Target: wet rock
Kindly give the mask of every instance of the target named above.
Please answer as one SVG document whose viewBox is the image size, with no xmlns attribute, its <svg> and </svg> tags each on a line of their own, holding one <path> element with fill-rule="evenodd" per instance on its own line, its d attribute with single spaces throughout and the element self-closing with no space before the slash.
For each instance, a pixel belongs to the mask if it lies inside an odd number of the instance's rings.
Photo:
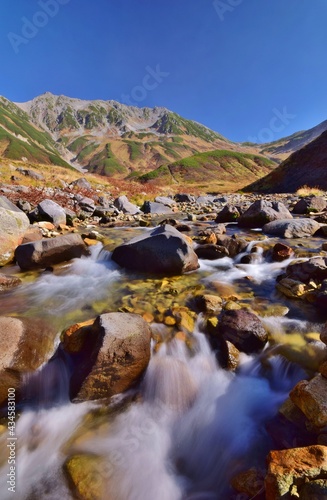
<svg viewBox="0 0 327 500">
<path fill-rule="evenodd" d="M 170 207 L 164 204 L 155 202 L 147 201 L 146 200 L 141 208 L 141 210 L 146 214 L 169 214 L 173 213 Z"/>
<path fill-rule="evenodd" d="M 135 205 L 131 203 L 125 195 L 119 197 L 114 200 L 114 206 L 120 211 L 126 214 L 134 215 L 135 214 L 140 213 L 140 209 Z"/>
<path fill-rule="evenodd" d="M 327 479 L 318 479 L 313 481 L 310 481 L 304 485 L 300 492 L 300 500 L 326 500 L 327 496 Z"/>
<path fill-rule="evenodd" d="M 311 423 L 313 425 L 318 428 L 321 428 L 327 425 L 327 380 L 320 374 L 309 381 L 304 380 L 298 383 L 290 393 L 290 397 L 293 402 L 304 414 Z"/>
<path fill-rule="evenodd" d="M 247 246 L 248 246 L 248 242 L 243 239 L 236 236 L 235 235 L 231 236 L 222 235 L 217 237 L 217 245 L 223 246 L 228 250 L 229 254 L 229 256 L 233 258 L 240 253 L 241 253 L 246 250 Z"/>
<path fill-rule="evenodd" d="M 222 367 L 230 371 L 234 371 L 238 368 L 240 359 L 240 353 L 233 343 L 228 341 L 224 341 L 220 347 L 219 360 Z"/>
<path fill-rule="evenodd" d="M 45 239 L 20 245 L 15 249 L 15 258 L 17 263 L 21 269 L 26 270 L 41 268 L 44 268 L 79 257 L 89 254 L 82 239 L 79 234 L 69 234 L 62 236 L 50 239 Z"/>
<path fill-rule="evenodd" d="M 215 222 L 221 223 L 225 223 L 236 222 L 240 216 L 240 213 L 238 209 L 234 206 L 230 205 L 226 205 L 218 214 L 215 220 Z"/>
<path fill-rule="evenodd" d="M 33 222 L 38 221 L 48 221 L 53 223 L 57 228 L 61 224 L 66 224 L 66 214 L 64 209 L 60 205 L 50 199 L 46 199 L 37 205 L 36 209 L 29 213 L 30 220 Z"/>
<path fill-rule="evenodd" d="M 300 238 L 313 236 L 320 228 L 320 224 L 315 221 L 311 219 L 297 219 L 292 221 L 286 220 L 276 220 L 268 223 L 263 226 L 263 232 L 266 234 L 286 238 Z"/>
<path fill-rule="evenodd" d="M 285 278 L 280 280 L 280 281 L 276 283 L 276 288 L 287 297 L 296 299 L 305 297 L 307 293 L 313 290 L 313 288 L 306 284 L 299 281 L 288 278 Z"/>
<path fill-rule="evenodd" d="M 0 196 L 0 266 L 3 266 L 13 260 L 15 248 L 22 242 L 25 233 L 30 225 L 29 220 L 25 213 L 20 210 L 17 206 L 12 203 L 4 196 Z"/>
<path fill-rule="evenodd" d="M 272 253 L 272 260 L 278 262 L 280 262 L 289 258 L 293 255 L 294 252 L 293 252 L 292 248 L 286 245 L 281 243 L 277 243 L 273 248 Z"/>
<path fill-rule="evenodd" d="M 8 276 L 1 274 L 0 275 L 0 292 L 3 291 L 9 290 L 10 289 L 16 287 L 22 283 L 22 282 L 19 278 L 12 276 Z"/>
<path fill-rule="evenodd" d="M 150 358 L 150 346 L 151 332 L 149 326 L 142 317 L 135 314 L 123 313 L 109 313 L 99 316 L 89 330 L 77 329 L 71 336 L 70 342 L 79 343 L 81 347 L 75 361 L 75 368 L 71 379 L 70 388 L 71 397 L 80 400 L 93 400 L 107 398 L 126 390 L 137 382 L 146 369 Z M 78 339 L 79 335 L 83 338 Z"/>
<path fill-rule="evenodd" d="M 269 222 L 279 220 L 292 219 L 292 215 L 288 210 L 283 203 L 279 202 L 271 202 L 263 200 L 256 200 L 248 209 L 248 210 L 239 217 L 238 222 L 239 226 L 244 227 L 254 228 L 258 227 L 262 227 Z"/>
<path fill-rule="evenodd" d="M 327 447 L 317 445 L 300 448 L 296 448 L 278 451 L 271 451 L 268 456 L 267 460 L 268 464 L 268 472 L 265 480 L 266 492 L 266 500 L 278 500 L 282 498 L 286 498 L 299 497 L 302 490 L 307 482 L 315 479 L 321 476 L 325 477 L 327 473 Z"/>
<path fill-rule="evenodd" d="M 323 257 L 313 257 L 308 260 L 304 261 L 296 262 L 291 262 L 287 267 L 285 271 L 286 277 L 291 279 L 296 280 L 307 283 L 311 280 L 316 280 L 320 282 L 327 278 L 327 259 Z"/>
<path fill-rule="evenodd" d="M 137 271 L 152 273 L 180 274 L 197 269 L 199 266 L 197 256 L 186 237 L 170 225 L 159 226 L 151 231 L 139 236 L 124 244 L 116 247 L 112 255 L 112 259 L 122 267 Z"/>
<path fill-rule="evenodd" d="M 27 318 L 15 318 L 0 316 L 0 342 L 1 346 L 0 357 L 0 405 L 4 404 L 7 400 L 8 394 L 8 388 L 12 387 L 18 390 L 21 380 L 22 375 L 31 371 L 35 370 L 44 363 L 53 350 L 53 345 L 56 334 L 51 325 L 47 324 L 40 320 L 35 318 L 31 319 Z"/>
<path fill-rule="evenodd" d="M 327 324 L 326 322 L 322 329 L 320 336 L 320 340 L 325 344 L 327 345 Z"/>
<path fill-rule="evenodd" d="M 245 494 L 252 498 L 256 497 L 263 489 L 264 483 L 264 477 L 262 473 L 254 467 L 250 469 L 242 472 L 233 477 L 231 481 L 231 485 L 237 492 Z"/>
<path fill-rule="evenodd" d="M 110 460 L 107 461 L 102 457 L 92 454 L 79 454 L 71 457 L 64 463 L 64 471 L 68 479 L 69 484 L 72 488 L 74 496 L 76 496 L 82 500 L 102 500 L 103 498 L 107 498 L 108 481 L 112 475 L 113 472 Z"/>
<path fill-rule="evenodd" d="M 226 340 L 234 344 L 236 348 L 245 353 L 251 353 L 260 351 L 265 345 L 268 339 L 268 335 L 259 318 L 254 314 L 244 309 L 238 310 L 224 310 L 219 317 L 218 330 L 219 334 Z"/>
<path fill-rule="evenodd" d="M 69 185 L 71 188 L 75 188 L 75 187 L 80 189 L 91 190 L 92 188 L 90 183 L 84 178 L 80 178 L 70 183 Z"/>
<path fill-rule="evenodd" d="M 296 204 L 293 209 L 293 213 L 298 214 L 307 214 L 317 212 L 321 212 L 327 208 L 327 201 L 322 197 L 316 196 L 312 196 L 314 197 L 306 197 L 299 200 Z"/>
<path fill-rule="evenodd" d="M 196 308 L 199 312 L 202 312 L 206 314 L 216 314 L 220 312 L 222 308 L 222 301 L 221 297 L 215 295 L 207 294 L 203 294 L 195 297 L 195 300 L 194 300 Z"/>
<path fill-rule="evenodd" d="M 228 249 L 223 246 L 221 246 L 210 244 L 205 244 L 197 247 L 195 250 L 196 255 L 201 259 L 213 260 L 223 258 L 229 255 Z"/>
</svg>

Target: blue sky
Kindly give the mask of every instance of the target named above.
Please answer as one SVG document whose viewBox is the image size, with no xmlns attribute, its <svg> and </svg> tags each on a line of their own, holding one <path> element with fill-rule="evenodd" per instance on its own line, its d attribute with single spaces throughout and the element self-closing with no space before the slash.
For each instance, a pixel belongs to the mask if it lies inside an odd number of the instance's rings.
<svg viewBox="0 0 327 500">
<path fill-rule="evenodd" d="M 164 106 L 186 117 L 200 122 L 236 141 L 268 137 L 273 140 L 298 130 L 310 128 L 327 118 L 327 0 L 97 0 L 1 0 L 0 9 L 0 94 L 14 101 L 26 101 L 46 91 L 86 99 L 109 99 L 129 101 L 140 106 Z"/>
</svg>

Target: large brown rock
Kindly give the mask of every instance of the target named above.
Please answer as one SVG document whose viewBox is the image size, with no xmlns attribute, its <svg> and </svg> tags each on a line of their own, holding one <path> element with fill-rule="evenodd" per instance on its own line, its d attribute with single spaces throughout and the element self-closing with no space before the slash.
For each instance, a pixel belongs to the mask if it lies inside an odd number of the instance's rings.
<svg viewBox="0 0 327 500">
<path fill-rule="evenodd" d="M 244 309 L 237 310 L 224 310 L 219 317 L 218 332 L 225 340 L 231 342 L 239 350 L 246 353 L 252 353 L 261 350 L 264 346 L 268 339 L 268 335 L 260 319 L 253 313 Z"/>
<path fill-rule="evenodd" d="M 311 423 L 313 425 L 318 428 L 321 428 L 327 425 L 327 380 L 320 374 L 309 381 L 304 380 L 299 382 L 290 393 L 290 397 L 293 402 L 304 414 Z"/>
<path fill-rule="evenodd" d="M 1 347 L 0 354 L 0 405 L 6 403 L 9 387 L 18 389 L 20 385 L 20 381 L 23 374 L 37 369 L 41 365 L 45 362 L 53 350 L 54 341 L 56 334 L 55 330 L 49 325 L 38 319 L 6 317 L 0 316 L 0 343 Z"/>
<path fill-rule="evenodd" d="M 23 211 L 19 209 L 4 196 L 0 196 L 0 266 L 3 266 L 13 260 L 15 248 L 22 242 L 25 231 L 29 228 L 30 223 L 28 218 Z"/>
<path fill-rule="evenodd" d="M 327 447 L 316 445 L 302 448 L 295 448 L 278 451 L 271 451 L 268 456 L 268 469 L 265 482 L 266 490 L 266 500 L 275 500 L 297 498 L 306 498 L 301 496 L 301 492 L 308 481 L 321 477 L 326 477 L 327 471 Z"/>
<path fill-rule="evenodd" d="M 156 228 L 139 236 L 124 244 L 116 247 L 112 255 L 112 259 L 122 267 L 132 270 L 141 272 L 167 274 L 173 274 L 178 275 L 190 271 L 195 270 L 199 267 L 198 258 L 193 249 L 188 239 L 181 233 L 173 227 L 169 225 L 155 227 Z"/>
<path fill-rule="evenodd" d="M 71 397 L 80 400 L 94 400 L 111 397 L 128 389 L 137 381 L 146 369 L 150 359 L 150 346 L 151 332 L 149 327 L 142 317 L 135 314 L 123 313 L 109 313 L 99 316 L 91 327 L 83 327 L 74 331 L 70 331 L 69 339 L 64 335 L 63 343 L 65 350 L 71 354 L 75 366 L 71 380 L 70 387 Z M 75 352 L 75 356 L 70 353 Z"/>
<path fill-rule="evenodd" d="M 69 234 L 62 236 L 50 239 L 44 239 L 20 245 L 16 248 L 15 255 L 16 262 L 22 270 L 27 270 L 41 268 L 45 268 L 49 266 L 70 260 L 74 258 L 78 258 L 84 255 L 88 255 L 88 251 L 83 241 L 82 237 L 78 234 Z"/>
<path fill-rule="evenodd" d="M 283 203 L 277 202 L 271 202 L 263 200 L 257 200 L 250 206 L 246 212 L 239 217 L 238 222 L 239 226 L 244 227 L 248 227 L 252 228 L 257 227 L 261 227 L 270 222 L 281 219 L 293 219 L 291 214 Z"/>
</svg>

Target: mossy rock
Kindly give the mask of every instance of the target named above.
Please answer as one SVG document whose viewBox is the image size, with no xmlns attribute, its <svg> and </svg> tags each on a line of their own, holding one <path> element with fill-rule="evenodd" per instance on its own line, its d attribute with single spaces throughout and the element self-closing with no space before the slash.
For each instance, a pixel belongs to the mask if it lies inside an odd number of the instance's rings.
<svg viewBox="0 0 327 500">
<path fill-rule="evenodd" d="M 82 500 L 101 500 L 104 498 L 110 499 L 105 495 L 106 491 L 106 482 L 108 481 L 110 473 L 110 468 L 106 466 L 103 458 L 96 455 L 88 454 L 81 454 L 70 457 L 64 465 L 64 470 L 68 479 L 70 486 L 75 494 Z"/>
</svg>

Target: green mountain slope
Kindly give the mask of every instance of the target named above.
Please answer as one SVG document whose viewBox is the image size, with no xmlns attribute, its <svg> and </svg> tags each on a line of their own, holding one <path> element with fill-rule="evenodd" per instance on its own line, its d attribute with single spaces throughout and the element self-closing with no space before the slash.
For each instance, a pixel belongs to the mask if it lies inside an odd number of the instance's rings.
<svg viewBox="0 0 327 500">
<path fill-rule="evenodd" d="M 49 134 L 44 131 L 39 130 L 31 123 L 28 115 L 13 103 L 0 96 L 0 156 L 14 160 L 21 160 L 25 158 L 29 161 L 40 163 L 51 164 L 73 168 L 59 154 L 56 143 Z"/>
<path fill-rule="evenodd" d="M 259 155 L 223 150 L 216 150 L 203 153 L 199 153 L 187 158 L 160 167 L 137 178 L 142 183 L 152 182 L 159 184 L 175 184 L 201 186 L 214 186 L 223 190 L 227 189 L 234 190 L 239 189 L 248 183 L 263 176 L 274 169 L 277 165 L 273 161 Z"/>
</svg>

